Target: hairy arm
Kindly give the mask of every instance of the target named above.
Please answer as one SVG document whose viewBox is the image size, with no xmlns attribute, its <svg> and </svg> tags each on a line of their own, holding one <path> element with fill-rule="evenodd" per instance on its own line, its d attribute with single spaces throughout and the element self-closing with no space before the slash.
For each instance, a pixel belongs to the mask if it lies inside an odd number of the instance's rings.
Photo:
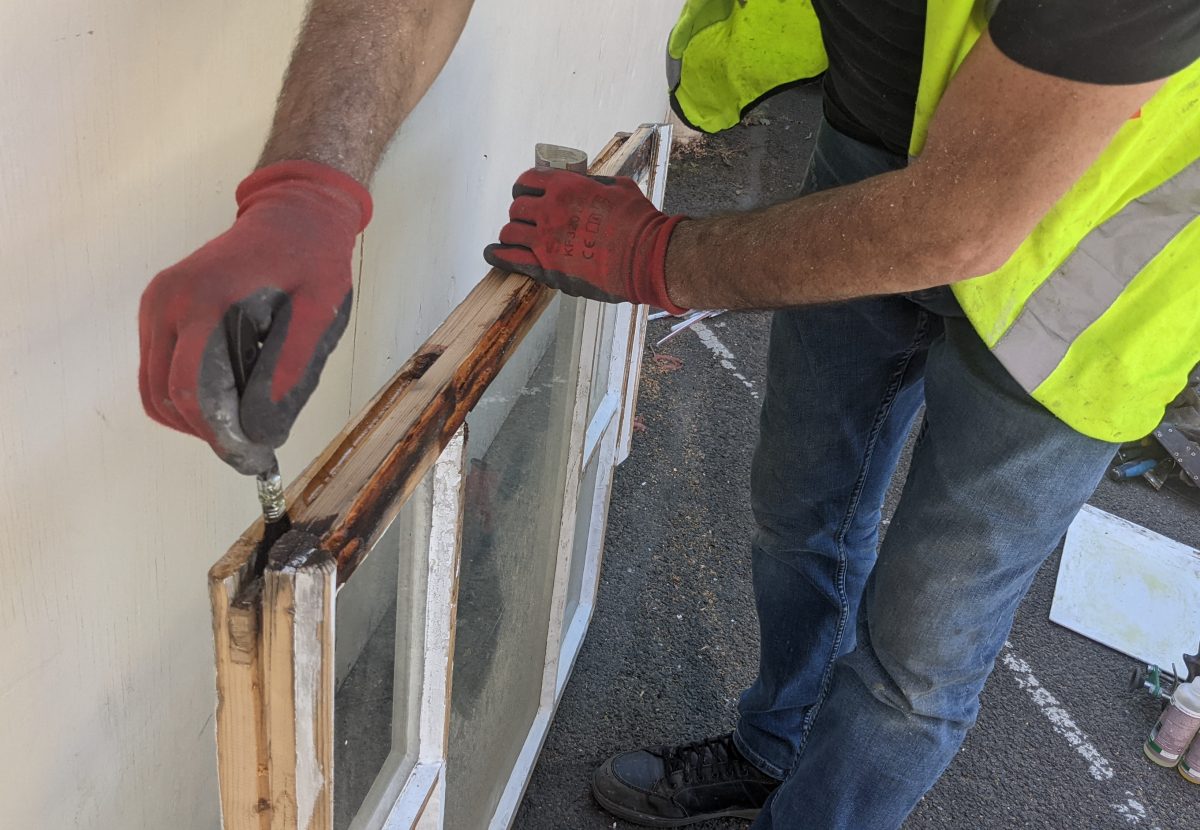
<svg viewBox="0 0 1200 830">
<path fill-rule="evenodd" d="M 990 272 L 1004 263 L 1049 209 L 1089 167 L 1125 121 L 1160 87 L 1161 81 L 1120 87 L 1068 81 L 1023 67 L 1000 52 L 985 33 L 950 84 L 931 123 L 925 151 L 905 169 L 754 212 L 681 223 L 675 231 L 667 255 L 666 284 L 670 298 L 682 307 L 772 308 L 916 290 L 951 283 Z"/>
<path fill-rule="evenodd" d="M 281 160 L 308 160 L 334 167 L 367 185 L 391 137 L 431 84 L 449 56 L 467 19 L 473 0 L 313 0 L 284 81 L 270 135 L 258 164 L 259 168 Z"/>
<path fill-rule="evenodd" d="M 245 474 L 261 474 L 277 467 L 274 450 L 285 441 L 299 413 L 315 389 L 326 360 L 347 327 L 353 290 L 353 254 L 357 237 L 370 219 L 371 201 L 366 188 L 385 149 L 400 124 L 424 94 L 452 51 L 472 5 L 470 0 L 312 0 L 282 88 L 270 135 L 256 170 L 237 187 L 238 217 L 230 229 L 155 277 L 143 293 L 139 310 L 139 388 L 146 414 L 162 424 L 207 441 L 221 458 Z M 245 360 L 251 346 L 256 363 L 247 379 L 234 373 L 233 357 Z M 229 330 L 235 320 L 239 337 L 247 327 L 254 333 L 231 355 Z"/>
</svg>

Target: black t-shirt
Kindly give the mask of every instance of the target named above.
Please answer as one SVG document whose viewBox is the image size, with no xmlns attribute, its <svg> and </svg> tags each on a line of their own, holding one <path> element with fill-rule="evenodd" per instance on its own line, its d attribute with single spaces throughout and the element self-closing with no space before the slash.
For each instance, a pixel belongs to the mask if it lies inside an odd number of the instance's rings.
<svg viewBox="0 0 1200 830">
<path fill-rule="evenodd" d="M 1167 77 L 1200 58 L 1200 0 L 1000 0 L 989 22 L 989 32 L 998 49 L 1018 63 L 1042 72 L 1078 81 L 1105 84 L 1139 83 Z M 923 54 L 926 0 L 813 0 L 831 65 L 824 77 L 825 114 L 832 126 L 851 137 L 907 155 Z"/>
</svg>

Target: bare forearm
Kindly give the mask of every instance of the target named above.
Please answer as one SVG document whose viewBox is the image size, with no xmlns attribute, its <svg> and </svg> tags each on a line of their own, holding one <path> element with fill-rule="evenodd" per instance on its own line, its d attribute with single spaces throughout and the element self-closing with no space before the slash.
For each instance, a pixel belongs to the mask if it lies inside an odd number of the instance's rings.
<svg viewBox="0 0 1200 830">
<path fill-rule="evenodd" d="M 299 158 L 338 168 L 364 184 L 368 183 L 388 143 L 401 123 L 431 85 L 454 47 L 471 7 L 471 0 L 313 0 L 282 88 L 271 132 L 258 165 Z"/>
<path fill-rule="evenodd" d="M 986 35 L 971 52 L 937 108 L 923 153 L 907 168 L 752 213 L 681 223 L 673 235 L 667 257 L 667 289 L 673 302 L 684 307 L 773 308 L 916 290 L 989 273 L 1002 265 L 1064 193 L 1075 183 L 1127 119 L 1157 90 L 1161 82 L 1124 86 L 1104 86 L 1064 80 L 1025 68 L 1004 57 Z"/>
<path fill-rule="evenodd" d="M 985 272 L 985 251 L 968 243 L 975 237 L 954 218 L 952 206 L 930 197 L 908 171 L 899 171 L 757 211 L 681 223 L 673 235 L 667 258 L 667 286 L 672 299 L 683 307 L 780 308 L 880 294 L 905 292 L 947 283 Z"/>
</svg>

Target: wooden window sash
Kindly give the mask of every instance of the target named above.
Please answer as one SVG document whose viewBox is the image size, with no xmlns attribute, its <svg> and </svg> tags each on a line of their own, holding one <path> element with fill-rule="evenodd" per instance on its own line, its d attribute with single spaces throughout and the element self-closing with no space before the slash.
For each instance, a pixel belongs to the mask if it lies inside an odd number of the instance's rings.
<svg viewBox="0 0 1200 830">
<path fill-rule="evenodd" d="M 624 332 L 618 317 L 606 380 L 605 398 L 589 424 L 588 411 L 598 345 L 597 336 L 603 332 L 603 309 L 600 303 L 588 301 L 575 400 L 560 529 L 559 546 L 551 608 L 540 707 L 489 825 L 490 830 L 505 830 L 513 820 L 549 730 L 553 715 L 584 638 L 594 605 L 613 469 L 618 461 L 619 426 L 627 410 L 631 427 L 638 375 L 630 363 L 640 363 L 647 307 L 622 307 L 627 322 Z M 564 617 L 573 559 L 576 523 L 579 516 L 579 492 L 586 465 L 603 446 L 607 451 L 599 460 L 597 488 L 588 512 L 589 534 L 584 553 L 585 569 L 579 604 L 570 621 Z M 662 207 L 672 132 L 669 125 L 655 125 L 654 155 L 644 167 L 639 183 L 657 207 Z"/>
<path fill-rule="evenodd" d="M 224 825 L 231 830 L 322 830 L 332 826 L 333 611 L 336 586 L 349 579 L 430 468 L 450 449 L 458 454 L 458 487 L 462 482 L 462 442 L 451 446 L 467 415 L 548 304 L 553 292 L 523 277 L 492 270 L 402 368 L 287 489 L 293 527 L 316 534 L 320 547 L 310 561 L 253 574 L 251 567 L 263 530 L 257 520 L 209 571 L 218 690 L 217 720 L 219 777 Z M 440 635 L 426 624 L 426 650 L 441 635 L 440 682 L 425 672 L 425 690 L 442 688 L 441 704 L 423 696 L 418 759 L 384 827 L 441 827 L 454 614 L 452 601 Z M 670 134 L 656 125 L 645 125 L 632 134 L 619 134 L 601 152 L 590 170 L 603 175 L 632 175 L 648 171 L 660 197 Z M 446 555 L 446 533 L 454 538 L 454 577 L 457 581 L 457 541 L 461 531 L 461 494 L 434 501 L 455 511 L 452 531 L 444 520 L 440 545 L 430 541 L 431 564 Z M 557 699 L 561 669 L 546 665 L 542 707 L 534 730 L 543 738 Z M 577 427 L 578 403 L 573 427 L 569 506 L 575 511 L 586 433 Z M 628 408 L 637 387 L 626 362 L 622 369 L 623 409 Z M 635 315 L 622 353 L 628 357 L 645 311 Z M 580 374 L 581 384 L 591 384 L 591 371 Z"/>
<path fill-rule="evenodd" d="M 626 362 L 623 373 L 623 394 L 620 429 L 618 436 L 616 463 L 622 463 L 630 454 L 637 397 L 641 378 L 641 359 Z M 666 124 L 658 126 L 659 136 L 655 149 L 656 156 L 650 165 L 651 177 L 647 192 L 652 202 L 661 209 L 664 203 L 670 153 L 672 147 L 671 126 Z M 633 319 L 626 354 L 636 352 L 640 355 L 641 345 L 645 340 L 649 310 L 647 306 L 638 306 L 633 309 Z"/>
</svg>

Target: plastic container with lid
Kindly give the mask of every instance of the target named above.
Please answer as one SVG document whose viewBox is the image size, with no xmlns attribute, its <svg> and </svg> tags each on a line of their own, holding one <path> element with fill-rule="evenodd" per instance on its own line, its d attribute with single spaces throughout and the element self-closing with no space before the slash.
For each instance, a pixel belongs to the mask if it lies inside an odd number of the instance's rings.
<svg viewBox="0 0 1200 830">
<path fill-rule="evenodd" d="M 1178 771 L 1185 780 L 1195 784 L 1200 784 L 1200 733 L 1193 740 L 1190 748 L 1183 758 L 1179 760 Z"/>
<path fill-rule="evenodd" d="M 1173 691 L 1171 702 L 1160 716 L 1144 746 L 1145 755 L 1155 764 L 1166 767 L 1175 767 L 1186 753 L 1200 729 L 1200 677 L 1188 683 L 1181 684 Z"/>
</svg>

